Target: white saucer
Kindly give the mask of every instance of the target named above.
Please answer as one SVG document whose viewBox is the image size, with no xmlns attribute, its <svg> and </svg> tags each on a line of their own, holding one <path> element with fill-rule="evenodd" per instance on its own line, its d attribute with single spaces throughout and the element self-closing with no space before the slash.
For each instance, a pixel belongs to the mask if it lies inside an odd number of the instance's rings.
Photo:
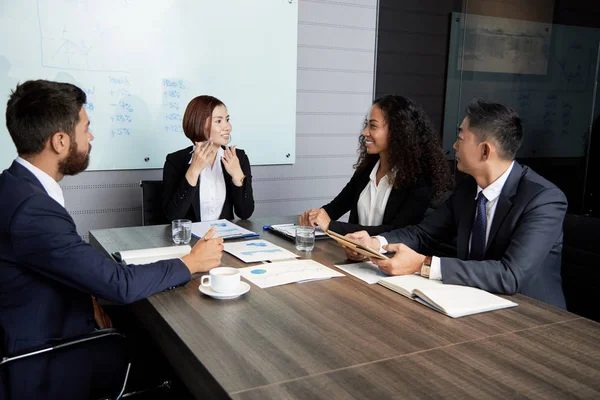
<svg viewBox="0 0 600 400">
<path fill-rule="evenodd" d="M 237 291 L 232 293 L 224 293 L 216 292 L 210 287 L 199 286 L 199 291 L 204 294 L 211 297 L 218 299 L 234 299 L 246 293 L 250 290 L 250 286 L 247 282 L 240 281 L 239 287 Z"/>
</svg>

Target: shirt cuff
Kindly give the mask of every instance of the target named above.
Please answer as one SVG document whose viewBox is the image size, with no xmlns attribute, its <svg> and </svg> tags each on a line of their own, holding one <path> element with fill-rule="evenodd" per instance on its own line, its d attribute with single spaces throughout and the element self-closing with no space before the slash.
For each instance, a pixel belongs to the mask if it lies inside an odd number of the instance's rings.
<svg viewBox="0 0 600 400">
<path fill-rule="evenodd" d="M 441 259 L 438 257 L 433 256 L 431 262 L 429 279 L 436 280 L 442 280 L 441 267 Z"/>
<path fill-rule="evenodd" d="M 380 246 L 380 247 L 378 250 L 379 252 L 383 254 L 387 253 L 387 250 L 383 249 L 383 246 L 387 245 L 388 243 L 387 239 L 385 237 L 381 236 L 374 236 L 379 240 Z"/>
</svg>

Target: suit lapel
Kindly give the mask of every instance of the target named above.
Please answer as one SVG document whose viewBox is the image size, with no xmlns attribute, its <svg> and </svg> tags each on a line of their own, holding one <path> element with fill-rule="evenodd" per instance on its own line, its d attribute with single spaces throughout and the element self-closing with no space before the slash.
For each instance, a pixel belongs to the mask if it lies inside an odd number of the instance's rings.
<svg viewBox="0 0 600 400">
<path fill-rule="evenodd" d="M 392 187 L 386 206 L 383 217 L 383 221 L 382 224 L 384 224 L 388 221 L 393 221 L 395 216 L 398 211 L 398 205 L 402 203 L 398 200 L 400 200 L 401 196 L 400 190 L 396 189 L 397 188 Z M 363 189 L 364 191 L 364 186 Z"/>
<path fill-rule="evenodd" d="M 461 204 L 465 204 L 458 219 L 459 222 L 457 236 L 457 255 L 459 259 L 466 260 L 468 259 L 469 244 L 469 240 L 475 215 L 476 202 L 475 197 L 477 189 L 477 185 L 473 178 L 473 181 L 468 190 L 467 189 L 462 197 L 456 200 Z"/>
<path fill-rule="evenodd" d="M 191 147 L 186 148 L 183 154 L 180 162 L 183 167 L 181 171 L 181 175 L 185 177 L 185 174 L 188 168 L 189 168 L 190 160 L 192 156 L 191 152 L 193 151 L 193 146 L 189 146 Z M 198 190 L 196 196 L 191 202 L 193 211 L 196 217 L 196 221 L 201 221 L 200 202 L 199 194 L 200 192 L 200 188 L 198 185 Z M 200 177 L 197 184 L 200 185 Z"/>
<path fill-rule="evenodd" d="M 486 248 L 486 252 L 490 245 L 493 241 L 502 223 L 512 207 L 513 204 L 511 199 L 516 194 L 517 188 L 521 178 L 522 172 L 522 167 L 515 161 L 513 168 L 500 194 L 494 215 L 487 242 Z"/>
</svg>

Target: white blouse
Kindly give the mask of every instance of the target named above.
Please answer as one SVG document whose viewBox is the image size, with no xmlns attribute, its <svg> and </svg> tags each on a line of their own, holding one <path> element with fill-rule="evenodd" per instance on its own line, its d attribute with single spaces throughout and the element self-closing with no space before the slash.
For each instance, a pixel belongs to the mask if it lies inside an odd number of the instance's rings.
<svg viewBox="0 0 600 400">
<path fill-rule="evenodd" d="M 208 164 L 203 170 L 200 175 L 199 184 L 200 184 L 199 193 L 201 221 L 210 221 L 219 219 L 226 197 L 226 188 L 221 159 L 224 155 L 224 150 L 219 147 L 215 161 L 212 167 Z"/>
<path fill-rule="evenodd" d="M 357 204 L 358 220 L 360 225 L 369 226 L 377 226 L 382 224 L 384 214 L 389 197 L 392 189 L 391 174 L 389 173 L 380 179 L 379 184 L 376 183 L 376 177 L 378 169 L 380 165 L 380 161 L 378 161 L 371 172 L 369 182 L 361 193 Z"/>
</svg>

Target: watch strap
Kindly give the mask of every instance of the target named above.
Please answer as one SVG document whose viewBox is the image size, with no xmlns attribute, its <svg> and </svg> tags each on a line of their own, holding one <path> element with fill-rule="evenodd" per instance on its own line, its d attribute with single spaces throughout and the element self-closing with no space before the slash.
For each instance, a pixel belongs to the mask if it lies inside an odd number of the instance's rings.
<svg viewBox="0 0 600 400">
<path fill-rule="evenodd" d="M 421 267 L 421 273 L 420 271 L 421 276 L 426 277 L 424 278 L 429 278 L 430 274 L 430 270 L 431 266 L 432 258 L 431 256 L 426 256 L 424 261 Z"/>
</svg>

